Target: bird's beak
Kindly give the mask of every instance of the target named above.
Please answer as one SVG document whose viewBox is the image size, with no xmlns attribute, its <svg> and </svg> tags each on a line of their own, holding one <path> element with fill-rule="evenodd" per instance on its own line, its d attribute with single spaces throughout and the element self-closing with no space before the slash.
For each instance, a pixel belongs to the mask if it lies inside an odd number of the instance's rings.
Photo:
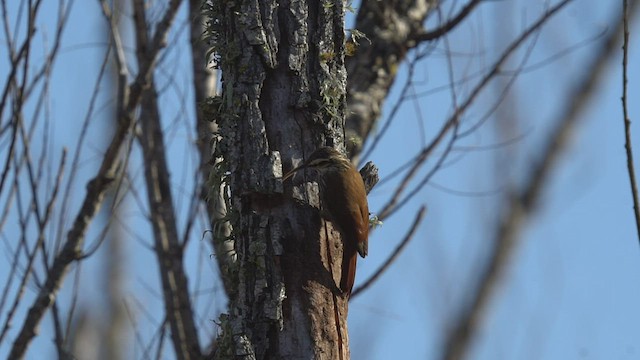
<svg viewBox="0 0 640 360">
<path fill-rule="evenodd" d="M 303 164 L 297 167 L 296 167 L 287 173 L 283 176 L 282 181 L 285 181 L 290 178 L 298 171 L 307 166 L 305 165 L 307 164 Z"/>
</svg>

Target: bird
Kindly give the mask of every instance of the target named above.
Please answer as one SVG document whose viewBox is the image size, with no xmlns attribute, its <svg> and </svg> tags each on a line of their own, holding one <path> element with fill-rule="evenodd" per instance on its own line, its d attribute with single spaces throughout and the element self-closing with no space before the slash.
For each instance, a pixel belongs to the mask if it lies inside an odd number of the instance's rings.
<svg viewBox="0 0 640 360">
<path fill-rule="evenodd" d="M 321 214 L 328 219 L 341 234 L 343 243 L 343 253 L 340 286 L 341 291 L 349 298 L 355 281 L 357 258 L 358 253 L 363 259 L 368 255 L 369 215 L 367 197 L 363 180 L 360 174 L 346 157 L 332 147 L 325 146 L 317 149 L 299 166 L 293 169 L 283 176 L 283 181 L 289 179 L 297 172 L 305 168 L 315 170 L 320 191 L 320 196 L 322 207 Z"/>
</svg>

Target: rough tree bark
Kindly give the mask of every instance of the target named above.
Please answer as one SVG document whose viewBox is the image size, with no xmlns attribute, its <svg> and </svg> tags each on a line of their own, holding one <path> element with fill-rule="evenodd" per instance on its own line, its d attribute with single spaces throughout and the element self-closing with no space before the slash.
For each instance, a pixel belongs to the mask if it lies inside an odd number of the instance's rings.
<svg viewBox="0 0 640 360">
<path fill-rule="evenodd" d="M 216 349 L 217 358 L 295 359 L 306 358 L 349 359 L 346 321 L 348 304 L 336 285 L 339 281 L 342 244 L 337 233 L 318 214 L 317 186 L 311 183 L 282 186 L 282 168 L 289 169 L 319 145 L 343 146 L 346 76 L 344 65 L 344 9 L 342 1 L 292 0 L 246 0 L 233 2 L 214 2 L 212 6 L 220 22 L 213 24 L 214 46 L 223 75 L 223 96 L 219 99 L 216 119 L 222 139 L 214 155 L 225 159 L 214 168 L 213 183 L 227 185 L 227 219 L 234 227 L 229 240 L 234 241 L 237 258 L 227 272 L 237 286 L 229 292 L 229 313 L 221 322 L 223 333 Z"/>
<path fill-rule="evenodd" d="M 347 86 L 347 108 L 346 135 L 349 152 L 352 156 L 359 155 L 365 140 L 371 132 L 380 116 L 384 101 L 395 80 L 397 72 L 408 52 L 422 41 L 421 36 L 425 31 L 423 24 L 427 16 L 435 6 L 436 0 L 414 0 L 372 1 L 362 0 L 358 12 L 355 28 L 367 37 L 358 41 L 357 49 L 353 55 L 346 58 L 346 67 L 349 75 Z"/>
</svg>

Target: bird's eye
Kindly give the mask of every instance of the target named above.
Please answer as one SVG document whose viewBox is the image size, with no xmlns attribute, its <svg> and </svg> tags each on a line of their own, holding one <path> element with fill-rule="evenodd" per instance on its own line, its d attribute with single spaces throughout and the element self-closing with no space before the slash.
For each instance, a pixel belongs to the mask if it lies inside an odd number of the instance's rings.
<svg viewBox="0 0 640 360">
<path fill-rule="evenodd" d="M 313 160 L 309 165 L 311 167 L 321 168 L 325 167 L 329 165 L 329 161 L 325 159 L 315 159 L 317 160 Z"/>
</svg>

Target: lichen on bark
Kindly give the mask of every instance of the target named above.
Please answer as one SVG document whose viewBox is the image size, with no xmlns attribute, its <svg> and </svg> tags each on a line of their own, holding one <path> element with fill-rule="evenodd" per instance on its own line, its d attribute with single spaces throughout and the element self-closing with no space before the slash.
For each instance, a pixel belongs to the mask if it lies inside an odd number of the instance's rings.
<svg viewBox="0 0 640 360">
<path fill-rule="evenodd" d="M 343 149 L 346 76 L 344 65 L 344 9 L 342 1 L 274 0 L 244 0 L 240 1 L 220 1 L 216 6 L 216 58 L 222 70 L 223 93 L 219 104 L 219 156 L 224 163 L 224 182 L 229 194 L 229 220 L 234 230 L 230 237 L 236 255 L 234 285 L 229 292 L 229 314 L 224 319 L 223 335 L 219 338 L 221 354 L 231 351 L 236 358 L 259 359 L 338 358 L 340 353 L 348 355 L 348 337 L 346 333 L 347 300 L 338 293 L 335 277 L 339 274 L 341 244 L 338 234 L 320 219 L 317 208 L 307 201 L 317 197 L 317 186 L 282 185 L 282 168 L 288 169 L 319 146 L 328 145 Z M 293 199 L 292 189 L 305 192 L 303 205 Z M 344 318 L 336 325 L 335 312 Z"/>
</svg>

